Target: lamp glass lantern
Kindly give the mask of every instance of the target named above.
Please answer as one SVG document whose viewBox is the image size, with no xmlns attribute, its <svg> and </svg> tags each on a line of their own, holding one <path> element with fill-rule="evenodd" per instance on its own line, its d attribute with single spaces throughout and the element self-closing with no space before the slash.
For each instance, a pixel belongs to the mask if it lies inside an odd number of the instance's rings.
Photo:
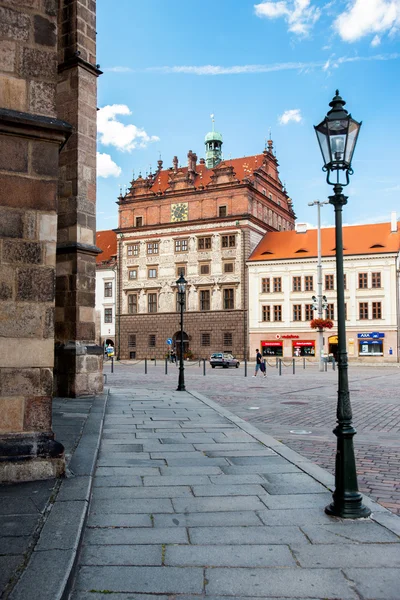
<svg viewBox="0 0 400 600">
<path fill-rule="evenodd" d="M 330 103 L 331 109 L 321 123 L 314 127 L 316 132 L 317 137 L 324 162 L 323 170 L 328 171 L 327 181 L 331 184 L 337 183 L 328 181 L 330 172 L 344 170 L 347 174 L 347 181 L 345 185 L 348 185 L 348 175 L 352 173 L 351 166 L 352 160 L 360 129 L 362 123 L 355 121 L 344 107 L 346 103 L 341 97 L 336 89 L 336 95 Z"/>
<path fill-rule="evenodd" d="M 182 296 L 180 297 L 184 297 L 186 291 L 187 283 L 182 273 L 181 274 L 179 278 L 176 282 L 178 293 Z"/>
</svg>

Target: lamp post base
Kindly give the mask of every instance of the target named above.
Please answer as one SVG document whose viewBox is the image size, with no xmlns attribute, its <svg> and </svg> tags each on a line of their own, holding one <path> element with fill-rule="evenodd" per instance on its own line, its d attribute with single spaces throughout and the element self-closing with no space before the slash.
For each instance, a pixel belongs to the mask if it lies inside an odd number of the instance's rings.
<svg viewBox="0 0 400 600">
<path fill-rule="evenodd" d="M 353 495 L 347 495 L 343 498 L 336 500 L 334 497 L 334 501 L 325 508 L 325 513 L 329 515 L 349 519 L 353 519 L 366 518 L 370 516 L 371 512 L 369 508 L 362 504 L 362 495 L 358 493 Z"/>
<path fill-rule="evenodd" d="M 178 391 L 186 391 L 186 389 L 184 385 L 178 385 L 177 389 L 175 390 Z"/>
</svg>

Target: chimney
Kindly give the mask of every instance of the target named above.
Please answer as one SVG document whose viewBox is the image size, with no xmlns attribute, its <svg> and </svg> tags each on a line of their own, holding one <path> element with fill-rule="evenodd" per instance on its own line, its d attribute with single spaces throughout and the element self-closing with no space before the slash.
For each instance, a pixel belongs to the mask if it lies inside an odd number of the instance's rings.
<svg viewBox="0 0 400 600">
<path fill-rule="evenodd" d="M 177 156 L 174 156 L 173 161 L 173 169 L 176 173 L 178 169 L 178 160 Z"/>
<path fill-rule="evenodd" d="M 397 216 L 396 210 L 391 213 L 391 232 L 393 233 L 398 231 Z"/>
<path fill-rule="evenodd" d="M 307 231 L 307 223 L 296 223 L 295 227 L 296 233 L 306 233 Z"/>
</svg>

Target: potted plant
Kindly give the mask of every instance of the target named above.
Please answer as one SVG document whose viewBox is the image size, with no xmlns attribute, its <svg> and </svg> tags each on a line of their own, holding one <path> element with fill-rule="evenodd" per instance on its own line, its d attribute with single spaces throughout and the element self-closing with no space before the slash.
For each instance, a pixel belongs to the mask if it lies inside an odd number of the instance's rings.
<svg viewBox="0 0 400 600">
<path fill-rule="evenodd" d="M 331 329 L 334 325 L 333 321 L 329 319 L 317 318 L 313 319 L 310 323 L 310 327 L 314 329 L 317 329 L 321 330 L 326 329 Z"/>
</svg>

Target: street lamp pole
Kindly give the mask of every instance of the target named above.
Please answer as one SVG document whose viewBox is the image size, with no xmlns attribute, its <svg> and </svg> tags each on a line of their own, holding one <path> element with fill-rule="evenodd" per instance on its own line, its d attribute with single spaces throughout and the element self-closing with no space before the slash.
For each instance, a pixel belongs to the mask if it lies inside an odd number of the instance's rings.
<svg viewBox="0 0 400 600">
<path fill-rule="evenodd" d="M 117 327 L 117 353 L 116 360 L 120 361 L 121 343 L 120 338 L 121 313 L 122 289 L 121 291 L 122 275 L 123 246 L 123 235 L 121 232 L 119 235 L 119 240 L 117 258 L 118 282 L 116 288 L 116 292 L 118 295 L 117 301 L 118 301 Z"/>
<path fill-rule="evenodd" d="M 355 121 L 344 107 L 345 103 L 338 91 L 330 104 L 331 109 L 323 120 L 315 129 L 324 161 L 323 169 L 327 174 L 327 183 L 333 186 L 334 195 L 328 197 L 335 210 L 335 242 L 337 285 L 338 339 L 338 382 L 337 425 L 334 430 L 337 440 L 337 448 L 335 466 L 335 490 L 333 494 L 333 502 L 324 509 L 327 514 L 344 518 L 361 518 L 369 516 L 371 511 L 362 503 L 362 496 L 359 492 L 357 478 L 353 441 L 356 431 L 352 423 L 352 413 L 348 381 L 348 360 L 346 348 L 343 253 L 342 210 L 349 198 L 343 194 L 343 187 L 349 184 L 349 178 L 353 173 L 351 163 L 361 123 Z M 345 173 L 345 182 L 340 181 L 340 171 Z M 336 170 L 336 181 L 331 181 L 330 177 Z"/>
<path fill-rule="evenodd" d="M 319 319 L 323 319 L 323 307 L 322 284 L 322 263 L 321 240 L 321 206 L 330 203 L 327 201 L 322 201 L 317 200 L 307 204 L 311 206 L 317 205 L 317 253 L 318 257 L 317 262 L 317 310 Z M 319 371 L 324 371 L 323 356 L 323 329 L 319 327 L 318 332 L 319 364 Z"/>
<path fill-rule="evenodd" d="M 177 391 L 186 391 L 184 377 L 184 362 L 183 360 L 184 348 L 183 331 L 184 333 L 183 324 L 183 316 L 185 300 L 187 282 L 181 273 L 181 275 L 177 281 L 178 297 L 178 301 L 180 305 L 180 350 L 179 371 L 179 375 Z"/>
</svg>

